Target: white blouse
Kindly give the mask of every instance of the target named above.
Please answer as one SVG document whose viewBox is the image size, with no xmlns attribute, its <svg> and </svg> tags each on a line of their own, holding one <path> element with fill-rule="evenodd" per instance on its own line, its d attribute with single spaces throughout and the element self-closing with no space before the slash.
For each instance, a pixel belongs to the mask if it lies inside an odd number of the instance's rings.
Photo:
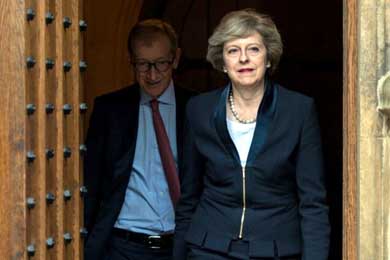
<svg viewBox="0 0 390 260">
<path fill-rule="evenodd" d="M 230 135 L 237 150 L 238 151 L 242 167 L 245 167 L 249 151 L 253 137 L 256 125 L 256 122 L 245 124 L 231 120 L 231 119 L 227 118 L 227 127 Z"/>
</svg>

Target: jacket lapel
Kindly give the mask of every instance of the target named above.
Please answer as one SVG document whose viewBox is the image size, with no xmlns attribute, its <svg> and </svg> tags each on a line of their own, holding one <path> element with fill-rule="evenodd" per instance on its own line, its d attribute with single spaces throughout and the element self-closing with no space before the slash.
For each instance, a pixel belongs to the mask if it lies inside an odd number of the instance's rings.
<svg viewBox="0 0 390 260">
<path fill-rule="evenodd" d="M 188 98 L 183 96 L 183 94 L 178 87 L 175 87 L 175 91 L 176 109 L 176 141 L 177 145 L 178 161 L 179 163 L 182 162 L 183 142 L 184 135 L 183 133 L 184 129 L 185 108 L 186 102 Z"/>
<path fill-rule="evenodd" d="M 222 92 L 218 101 L 214 115 L 214 120 L 217 132 L 226 150 L 227 150 L 233 161 L 240 164 L 240 161 L 238 153 L 228 131 L 226 120 L 226 104 L 229 91 L 230 91 L 231 86 L 229 83 L 229 85 L 225 87 L 222 91 Z"/>
<path fill-rule="evenodd" d="M 270 80 L 266 80 L 266 88 L 263 99 L 259 108 L 258 112 L 256 125 L 250 149 L 248 155 L 247 161 L 247 165 L 250 166 L 255 160 L 260 152 L 264 149 L 264 145 L 270 133 L 270 129 L 272 124 L 272 120 L 274 116 L 276 108 L 277 99 L 278 93 L 277 95 L 278 90 L 277 86 L 274 86 Z"/>
<path fill-rule="evenodd" d="M 129 98 L 128 104 L 124 108 L 124 112 L 121 116 L 120 120 L 122 120 L 123 128 L 123 134 L 124 138 L 123 140 L 124 144 L 124 148 L 133 148 L 132 154 L 134 151 L 136 143 L 138 129 L 139 111 L 140 96 L 139 87 L 135 86 L 136 89 L 133 94 Z"/>
<path fill-rule="evenodd" d="M 138 127 L 139 111 L 140 93 L 138 85 L 133 85 L 129 90 L 128 95 L 124 95 L 122 100 L 118 103 L 118 109 L 114 115 L 118 121 L 119 128 L 120 134 L 118 135 L 120 139 L 117 144 L 119 151 L 118 151 L 121 155 L 117 161 L 113 162 L 115 166 L 113 173 L 113 183 L 112 188 L 115 189 L 116 185 L 124 180 L 127 185 L 128 177 L 130 176 L 132 163 L 134 158 L 137 137 Z"/>
<path fill-rule="evenodd" d="M 197 94 L 197 93 L 179 86 L 175 86 L 175 90 L 176 110 L 176 135 L 177 149 L 179 169 L 181 168 L 183 160 L 183 148 L 185 135 L 184 133 L 186 114 L 186 106 L 189 99 L 193 96 Z M 181 171 L 179 171 L 179 176 L 181 173 Z"/>
</svg>

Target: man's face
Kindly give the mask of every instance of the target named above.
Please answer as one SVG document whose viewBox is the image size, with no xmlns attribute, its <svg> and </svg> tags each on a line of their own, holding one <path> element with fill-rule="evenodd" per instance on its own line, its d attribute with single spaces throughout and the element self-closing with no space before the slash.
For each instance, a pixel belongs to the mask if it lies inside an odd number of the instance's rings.
<svg viewBox="0 0 390 260">
<path fill-rule="evenodd" d="M 178 49 L 175 56 L 172 55 L 170 47 L 170 43 L 167 37 L 161 35 L 147 41 L 139 40 L 135 41 L 133 46 L 134 48 L 134 63 L 136 80 L 146 93 L 147 93 L 153 97 L 158 97 L 163 93 L 168 86 L 172 78 L 173 69 L 177 67 L 180 55 L 180 50 Z"/>
</svg>

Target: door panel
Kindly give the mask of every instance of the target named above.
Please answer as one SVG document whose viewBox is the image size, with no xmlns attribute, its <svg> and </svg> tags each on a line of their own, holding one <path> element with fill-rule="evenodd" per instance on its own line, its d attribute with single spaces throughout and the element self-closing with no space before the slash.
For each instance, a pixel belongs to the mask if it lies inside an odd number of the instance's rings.
<svg viewBox="0 0 390 260">
<path fill-rule="evenodd" d="M 81 131 L 84 123 L 83 94 L 82 74 L 79 65 L 82 60 L 82 42 L 84 32 L 80 31 L 79 23 L 82 18 L 82 1 L 77 0 L 57 1 L 48 1 L 30 0 L 25 2 L 25 8 L 31 15 L 27 17 L 25 34 L 26 38 L 25 54 L 31 62 L 26 67 L 26 96 L 25 103 L 29 108 L 25 117 L 26 136 L 26 152 L 31 156 L 27 160 L 25 185 L 27 202 L 26 219 L 26 246 L 27 254 L 33 259 L 80 259 L 82 239 L 79 232 L 82 227 L 82 201 L 80 191 L 82 184 L 81 176 L 82 158 L 80 151 L 80 146 L 84 138 Z"/>
</svg>

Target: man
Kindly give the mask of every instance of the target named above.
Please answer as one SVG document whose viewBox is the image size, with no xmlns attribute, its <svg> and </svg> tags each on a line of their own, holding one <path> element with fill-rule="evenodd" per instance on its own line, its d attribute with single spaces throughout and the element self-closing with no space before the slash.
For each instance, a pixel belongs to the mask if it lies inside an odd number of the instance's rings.
<svg viewBox="0 0 390 260">
<path fill-rule="evenodd" d="M 138 23 L 129 33 L 128 48 L 134 70 L 137 83 L 121 90 L 96 98 L 87 136 L 87 153 L 85 158 L 84 181 L 88 189 L 88 193 L 85 199 L 85 225 L 89 232 L 85 245 L 85 260 L 110 259 L 114 260 L 129 259 L 172 259 L 172 238 L 174 230 L 174 207 L 180 194 L 177 168 L 181 158 L 181 147 L 183 136 L 184 107 L 191 93 L 173 85 L 172 76 L 173 70 L 177 67 L 180 56 L 180 50 L 177 46 L 177 37 L 171 26 L 163 21 L 153 19 Z"/>
</svg>

